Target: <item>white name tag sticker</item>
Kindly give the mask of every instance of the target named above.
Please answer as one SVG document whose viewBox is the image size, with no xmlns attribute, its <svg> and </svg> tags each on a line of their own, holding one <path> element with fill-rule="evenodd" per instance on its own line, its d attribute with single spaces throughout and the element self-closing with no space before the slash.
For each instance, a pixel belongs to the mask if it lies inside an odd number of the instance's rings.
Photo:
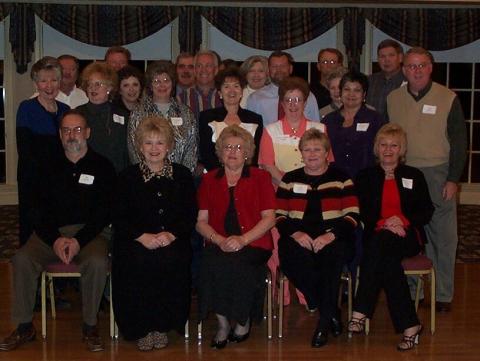
<svg viewBox="0 0 480 361">
<path fill-rule="evenodd" d="M 427 114 L 434 115 L 436 114 L 437 106 L 424 104 L 422 111 L 423 114 Z"/>
<path fill-rule="evenodd" d="M 94 176 L 86 174 L 81 174 L 78 182 L 81 184 L 92 185 L 94 181 Z"/>
<path fill-rule="evenodd" d="M 180 117 L 171 117 L 171 122 L 173 126 L 179 126 L 183 125 L 183 119 Z"/>
<path fill-rule="evenodd" d="M 413 188 L 413 179 L 402 178 L 402 184 L 404 188 L 411 189 Z"/>
<path fill-rule="evenodd" d="M 113 114 L 113 121 L 116 123 L 123 125 L 125 124 L 125 120 L 124 117 L 117 114 Z"/>
<path fill-rule="evenodd" d="M 301 194 L 306 194 L 308 190 L 308 185 L 304 184 L 296 183 L 294 183 L 293 189 L 294 193 Z"/>
<path fill-rule="evenodd" d="M 367 131 L 369 127 L 369 123 L 357 123 L 356 130 L 359 131 Z"/>
</svg>

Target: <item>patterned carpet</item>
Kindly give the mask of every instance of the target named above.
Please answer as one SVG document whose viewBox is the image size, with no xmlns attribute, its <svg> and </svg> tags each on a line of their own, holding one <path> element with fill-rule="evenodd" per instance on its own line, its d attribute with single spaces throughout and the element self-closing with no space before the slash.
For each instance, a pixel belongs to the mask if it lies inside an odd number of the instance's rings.
<svg viewBox="0 0 480 361">
<path fill-rule="evenodd" d="M 459 231 L 459 244 L 457 254 L 457 263 L 473 263 L 480 262 L 480 206 L 462 205 L 458 209 Z M 8 261 L 14 254 L 18 246 L 18 215 L 17 206 L 0 206 L 0 262 Z"/>
</svg>

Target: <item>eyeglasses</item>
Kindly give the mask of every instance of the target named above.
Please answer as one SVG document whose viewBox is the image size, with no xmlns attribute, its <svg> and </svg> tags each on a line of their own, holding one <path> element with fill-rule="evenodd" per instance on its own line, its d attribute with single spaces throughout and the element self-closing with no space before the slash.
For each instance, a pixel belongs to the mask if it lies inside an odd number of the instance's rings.
<svg viewBox="0 0 480 361">
<path fill-rule="evenodd" d="M 86 128 L 84 127 L 83 127 L 80 126 L 71 128 L 67 127 L 61 127 L 61 131 L 63 135 L 69 135 L 72 133 L 75 135 L 79 134 Z"/>
<path fill-rule="evenodd" d="M 283 99 L 284 102 L 290 104 L 296 104 L 300 103 L 304 101 L 304 99 L 300 97 L 287 97 Z"/>
<path fill-rule="evenodd" d="M 319 63 L 322 64 L 326 65 L 328 64 L 332 64 L 332 65 L 337 63 L 337 61 L 335 60 L 320 60 Z"/>
<path fill-rule="evenodd" d="M 108 85 L 105 82 L 101 81 L 94 81 L 92 82 L 88 82 L 87 84 L 87 88 L 92 89 L 97 89 L 101 87 L 105 87 Z"/>
<path fill-rule="evenodd" d="M 152 80 L 152 86 L 154 87 L 158 87 L 162 84 L 170 84 L 172 82 L 169 78 L 165 77 L 166 78 L 157 78 Z"/>
<path fill-rule="evenodd" d="M 409 69 L 409 70 L 414 71 L 418 69 L 421 70 L 431 64 L 429 63 L 422 63 L 418 64 L 405 64 L 404 66 Z"/>
<path fill-rule="evenodd" d="M 234 145 L 230 144 L 226 144 L 223 149 L 226 151 L 231 152 L 238 152 L 242 151 L 242 145 L 238 144 Z"/>
</svg>

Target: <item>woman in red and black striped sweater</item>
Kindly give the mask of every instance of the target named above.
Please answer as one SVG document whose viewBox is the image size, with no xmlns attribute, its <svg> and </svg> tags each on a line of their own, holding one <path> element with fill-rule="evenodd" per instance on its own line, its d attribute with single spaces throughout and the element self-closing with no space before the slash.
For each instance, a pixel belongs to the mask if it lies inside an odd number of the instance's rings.
<svg viewBox="0 0 480 361">
<path fill-rule="evenodd" d="M 338 294 L 341 271 L 348 258 L 353 255 L 353 240 L 352 233 L 358 224 L 359 214 L 358 202 L 352 181 L 343 173 L 328 164 L 327 158 L 330 148 L 328 137 L 317 129 L 310 129 L 304 133 L 299 144 L 305 166 L 285 174 L 277 191 L 277 227 L 280 234 L 279 245 L 280 264 L 283 271 L 294 284 L 306 297 L 310 309 L 318 308 L 320 315 L 317 326 L 312 338 L 312 347 L 321 347 L 327 342 L 329 329 L 337 337 L 342 331 L 339 311 L 336 304 Z"/>
</svg>

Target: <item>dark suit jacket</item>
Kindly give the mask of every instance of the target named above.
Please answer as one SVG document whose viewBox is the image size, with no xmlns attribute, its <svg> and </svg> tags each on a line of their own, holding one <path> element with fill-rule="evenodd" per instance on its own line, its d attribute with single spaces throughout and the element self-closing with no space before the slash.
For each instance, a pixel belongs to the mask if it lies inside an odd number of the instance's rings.
<svg viewBox="0 0 480 361">
<path fill-rule="evenodd" d="M 200 161 L 205 167 L 209 171 L 220 166 L 220 163 L 215 152 L 215 144 L 212 140 L 212 129 L 208 124 L 212 121 L 222 121 L 227 115 L 227 110 L 223 107 L 220 107 L 203 111 L 199 114 L 199 153 Z M 259 125 L 254 135 L 255 151 L 252 161 L 252 165 L 257 166 L 258 162 L 258 154 L 263 127 L 263 123 L 262 116 L 254 112 L 244 109 L 240 107 L 238 111 L 238 115 L 242 123 L 251 123 Z"/>
<path fill-rule="evenodd" d="M 395 179 L 399 191 L 402 214 L 409 220 L 411 227 L 415 227 L 424 241 L 426 238 L 422 227 L 429 222 L 433 214 L 434 208 L 429 193 L 428 187 L 422 172 L 416 168 L 404 165 L 399 165 L 395 170 Z M 368 238 L 372 236 L 377 222 L 381 217 L 381 211 L 383 187 L 385 176 L 384 170 L 379 165 L 365 169 L 359 172 L 355 183 L 360 205 L 360 215 L 364 225 L 364 237 Z M 411 179 L 411 187 L 407 186 Z"/>
</svg>

